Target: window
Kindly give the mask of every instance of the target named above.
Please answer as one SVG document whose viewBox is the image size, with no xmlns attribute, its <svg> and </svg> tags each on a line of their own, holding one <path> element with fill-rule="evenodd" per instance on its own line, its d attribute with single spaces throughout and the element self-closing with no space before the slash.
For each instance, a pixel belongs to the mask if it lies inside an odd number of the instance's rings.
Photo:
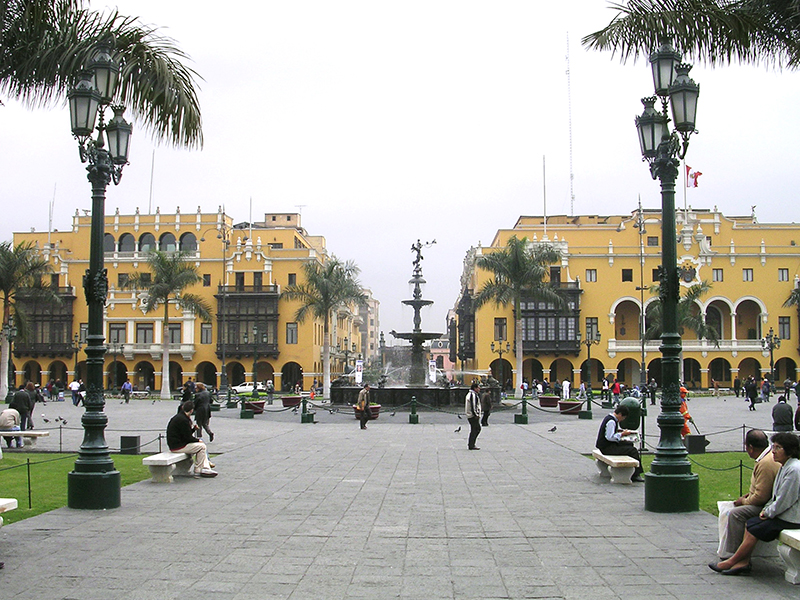
<svg viewBox="0 0 800 600">
<path fill-rule="evenodd" d="M 105 233 L 103 240 L 103 249 L 104 253 L 113 253 L 116 249 L 116 244 L 113 234 Z"/>
<path fill-rule="evenodd" d="M 288 276 L 288 285 L 296 285 L 296 273 L 289 273 Z"/>
<path fill-rule="evenodd" d="M 712 281 L 715 282 L 720 282 L 724 281 L 723 273 L 723 269 L 719 268 L 715 268 L 713 269 L 712 270 Z"/>
<path fill-rule="evenodd" d="M 140 274 L 140 281 L 143 286 L 148 286 L 151 284 L 152 280 L 152 274 L 148 272 L 144 272 Z"/>
<path fill-rule="evenodd" d="M 789 272 L 788 268 L 779 268 L 778 271 L 778 281 L 783 282 L 789 281 Z"/>
<path fill-rule="evenodd" d="M 212 324 L 208 323 L 201 323 L 201 344 L 212 344 Z"/>
<path fill-rule="evenodd" d="M 263 273 L 259 272 L 254 272 L 253 275 L 253 281 L 254 287 L 256 291 L 260 291 L 262 287 L 263 275 Z"/>
<path fill-rule="evenodd" d="M 622 281 L 625 282 L 632 282 L 633 280 L 633 269 L 622 269 Z"/>
<path fill-rule="evenodd" d="M 152 344 L 154 340 L 154 327 L 152 323 L 136 323 L 136 344 Z"/>
<path fill-rule="evenodd" d="M 129 282 L 129 273 L 118 273 L 118 277 L 117 286 L 119 289 L 123 289 L 127 287 Z"/>
<path fill-rule="evenodd" d="M 86 344 L 88 335 L 88 323 L 81 323 L 79 327 L 79 339 L 81 344 Z"/>
<path fill-rule="evenodd" d="M 126 342 L 126 323 L 109 323 L 109 327 L 108 342 L 115 344 L 121 344 Z"/>
<path fill-rule="evenodd" d="M 585 329 L 586 339 L 596 339 L 599 332 L 599 323 L 597 317 L 587 317 L 585 321 Z"/>
<path fill-rule="evenodd" d="M 501 341 L 505 341 L 507 338 L 507 319 L 503 317 L 504 318 L 494 318 L 494 340 Z"/>
<path fill-rule="evenodd" d="M 656 283 L 660 282 L 660 268 L 656 268 L 652 269 L 652 282 Z"/>
<path fill-rule="evenodd" d="M 211 275 L 209 274 L 203 274 L 203 287 L 210 287 L 211 285 Z"/>
<path fill-rule="evenodd" d="M 181 323 L 170 323 L 168 327 L 169 343 L 179 345 L 181 342 Z"/>
<path fill-rule="evenodd" d="M 50 279 L 51 279 L 50 284 L 51 287 L 55 289 L 59 287 L 60 279 L 60 275 L 57 273 L 52 273 Z"/>
<path fill-rule="evenodd" d="M 778 336 L 783 340 L 787 340 L 791 339 L 791 318 L 787 316 L 785 317 L 778 317 Z"/>
<path fill-rule="evenodd" d="M 561 284 L 561 267 L 552 267 L 551 265 L 549 279 L 552 284 Z"/>
<path fill-rule="evenodd" d="M 145 253 L 149 252 L 154 250 L 156 242 L 154 235 L 150 233 L 144 233 L 139 240 L 139 248 L 140 252 Z"/>
<path fill-rule="evenodd" d="M 173 234 L 168 232 L 162 235 L 159 241 L 159 249 L 163 252 L 174 252 L 178 249 L 176 237 Z"/>
<path fill-rule="evenodd" d="M 647 246 L 653 247 L 657 247 L 659 244 L 659 240 L 658 236 L 647 236 Z"/>
<path fill-rule="evenodd" d="M 585 281 L 588 282 L 596 282 L 597 280 L 597 270 L 595 269 L 586 269 L 585 274 Z"/>
<path fill-rule="evenodd" d="M 243 291 L 245 284 L 245 274 L 242 272 L 235 272 L 235 284 L 237 291 Z"/>
<path fill-rule="evenodd" d="M 753 269 L 751 268 L 746 268 L 742 270 L 743 274 L 743 281 L 748 282 L 752 282 L 753 280 Z"/>
<path fill-rule="evenodd" d="M 125 233 L 120 236 L 118 243 L 119 248 L 118 248 L 120 252 L 127 252 L 131 253 L 135 251 L 135 246 L 136 244 L 134 236 L 129 233 Z"/>
<path fill-rule="evenodd" d="M 286 323 L 286 344 L 298 344 L 298 325 L 296 322 Z"/>
</svg>

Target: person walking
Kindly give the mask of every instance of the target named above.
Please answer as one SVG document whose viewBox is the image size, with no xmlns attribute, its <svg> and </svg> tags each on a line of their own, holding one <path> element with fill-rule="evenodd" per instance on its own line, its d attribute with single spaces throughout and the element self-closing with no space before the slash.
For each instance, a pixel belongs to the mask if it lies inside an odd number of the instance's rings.
<svg viewBox="0 0 800 600">
<path fill-rule="evenodd" d="M 478 382 L 474 381 L 471 385 L 470 389 L 465 398 L 465 414 L 470 425 L 470 432 L 468 440 L 468 450 L 481 450 L 475 445 L 481 430 L 480 418 L 481 420 L 481 405 L 479 395 L 479 391 L 480 387 Z"/>
<path fill-rule="evenodd" d="M 80 385 L 78 378 L 76 377 L 69 385 L 68 387 L 71 392 L 72 400 L 74 406 L 78 406 L 80 399 L 79 393 Z"/>
<path fill-rule="evenodd" d="M 781 395 L 772 410 L 773 431 L 787 431 L 791 432 L 793 429 L 793 412 L 792 408 L 787 402 L 786 397 Z"/>
<path fill-rule="evenodd" d="M 360 427 L 362 430 L 367 429 L 367 423 L 371 417 L 371 411 L 369 404 L 370 385 L 366 383 L 360 392 L 359 391 L 357 402 L 357 407 L 361 412 L 360 423 Z"/>
<path fill-rule="evenodd" d="M 129 402 L 132 389 L 132 385 L 127 378 L 123 383 L 121 387 L 121 392 L 123 396 L 125 405 L 129 403 Z"/>
<path fill-rule="evenodd" d="M 751 376 L 745 381 L 744 387 L 745 397 L 750 401 L 749 411 L 756 411 L 755 405 L 758 391 L 758 387 L 753 376 Z"/>
<path fill-rule="evenodd" d="M 212 399 L 210 393 L 206 388 L 205 384 L 199 382 L 195 384 L 195 393 L 194 402 L 195 410 L 194 414 L 195 422 L 198 428 L 198 438 L 202 437 L 202 431 L 205 430 L 209 436 L 209 442 L 214 442 L 214 434 L 209 425 L 211 414 L 211 403 Z"/>
<path fill-rule="evenodd" d="M 650 394 L 650 404 L 655 406 L 657 398 L 657 390 L 658 386 L 655 378 L 651 378 L 648 387 Z"/>
<path fill-rule="evenodd" d="M 741 389 L 741 381 L 739 377 L 738 376 L 734 379 L 733 384 L 733 388 L 736 398 L 739 398 Z"/>
<path fill-rule="evenodd" d="M 763 402 L 770 402 L 771 385 L 769 380 L 764 376 L 761 386 L 761 398 Z"/>
<path fill-rule="evenodd" d="M 28 382 L 26 386 L 20 388 L 16 391 L 12 400 L 9 404 L 9 408 L 15 409 L 19 414 L 20 419 L 19 426 L 21 431 L 27 431 L 29 420 L 33 402 L 31 396 L 34 392 L 34 383 Z M 23 437 L 16 437 L 17 448 L 23 447 Z"/>
<path fill-rule="evenodd" d="M 490 390 L 486 389 L 481 396 L 481 410 L 482 414 L 481 425 L 485 427 L 489 425 L 488 420 L 489 416 L 491 412 L 492 404 L 492 399 Z"/>
</svg>

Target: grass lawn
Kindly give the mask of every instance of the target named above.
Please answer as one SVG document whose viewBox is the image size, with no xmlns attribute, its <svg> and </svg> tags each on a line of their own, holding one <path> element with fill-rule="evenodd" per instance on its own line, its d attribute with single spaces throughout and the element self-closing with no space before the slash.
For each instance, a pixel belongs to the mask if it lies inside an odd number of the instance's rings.
<svg viewBox="0 0 800 600">
<path fill-rule="evenodd" d="M 743 452 L 726 452 L 722 453 L 711 453 L 688 455 L 692 465 L 692 472 L 698 475 L 700 490 L 700 509 L 718 516 L 717 501 L 722 500 L 733 500 L 740 496 L 740 460 L 744 465 L 741 472 L 743 494 L 748 492 L 752 473 L 753 461 Z M 654 457 L 651 453 L 644 456 L 642 461 L 647 473 Z"/>
<path fill-rule="evenodd" d="M 5 452 L 0 463 L 0 496 L 18 499 L 18 509 L 2 514 L 5 523 L 13 523 L 67 505 L 67 473 L 73 470 L 77 454 L 56 454 L 36 452 Z M 148 470 L 142 463 L 142 455 L 131 455 L 111 454 L 116 468 L 121 474 L 122 487 L 151 477 Z M 31 498 L 32 507 L 28 509 L 28 470 L 26 466 L 27 460 L 30 460 Z"/>
</svg>

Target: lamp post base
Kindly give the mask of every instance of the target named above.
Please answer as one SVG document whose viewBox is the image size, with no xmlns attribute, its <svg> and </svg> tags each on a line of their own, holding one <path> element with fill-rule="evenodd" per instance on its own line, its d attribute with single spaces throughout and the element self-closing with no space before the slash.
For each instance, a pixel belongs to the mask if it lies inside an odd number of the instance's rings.
<svg viewBox="0 0 800 600">
<path fill-rule="evenodd" d="M 526 414 L 515 414 L 514 417 L 514 423 L 517 424 L 523 424 L 527 425 L 528 423 L 528 415 Z"/>
<path fill-rule="evenodd" d="M 584 420 L 591 420 L 593 419 L 593 415 L 592 411 L 587 410 L 583 410 L 578 413 L 578 415 L 579 419 Z"/>
<path fill-rule="evenodd" d="M 645 510 L 652 512 L 665 513 L 695 512 L 699 510 L 699 477 L 694 473 L 674 475 L 659 475 L 652 473 L 644 473 L 645 485 Z"/>
<path fill-rule="evenodd" d="M 119 508 L 121 504 L 121 476 L 119 470 L 104 472 L 79 472 L 73 471 L 68 473 L 68 508 L 96 510 Z"/>
</svg>

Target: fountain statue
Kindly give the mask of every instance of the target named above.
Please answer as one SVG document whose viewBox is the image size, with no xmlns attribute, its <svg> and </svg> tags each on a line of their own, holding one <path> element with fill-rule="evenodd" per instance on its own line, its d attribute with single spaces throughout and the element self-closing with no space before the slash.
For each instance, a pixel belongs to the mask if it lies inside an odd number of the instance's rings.
<svg viewBox="0 0 800 600">
<path fill-rule="evenodd" d="M 412 307 L 414 311 L 413 323 L 414 327 L 412 332 L 399 333 L 393 330 L 389 332 L 393 337 L 411 341 L 412 348 L 411 353 L 411 365 L 408 383 L 413 386 L 425 385 L 426 377 L 426 371 L 424 347 L 425 342 L 442 337 L 442 333 L 423 332 L 421 328 L 421 307 L 432 305 L 434 301 L 422 299 L 422 285 L 426 283 L 422 275 L 422 248 L 436 244 L 435 240 L 424 245 L 418 240 L 411 248 L 412 252 L 416 253 L 416 257 L 413 262 L 413 275 L 409 283 L 413 285 L 413 300 L 403 300 L 401 303 Z"/>
</svg>

